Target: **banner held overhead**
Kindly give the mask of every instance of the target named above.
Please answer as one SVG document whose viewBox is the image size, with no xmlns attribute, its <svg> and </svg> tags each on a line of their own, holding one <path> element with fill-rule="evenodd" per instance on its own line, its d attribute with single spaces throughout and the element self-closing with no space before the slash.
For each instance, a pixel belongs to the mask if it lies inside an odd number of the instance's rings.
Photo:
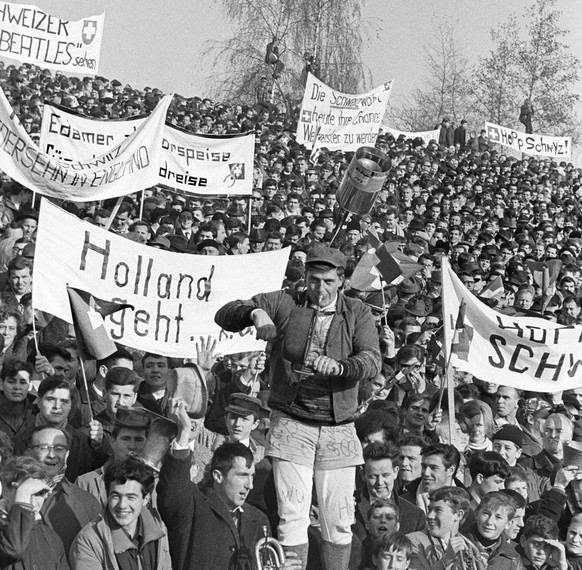
<svg viewBox="0 0 582 570">
<path fill-rule="evenodd" d="M 70 21 L 51 15 L 34 5 L 0 2 L 0 56 L 67 73 L 71 72 L 86 75 L 94 75 L 98 73 L 104 22 L 104 14 L 88 17 L 78 21 Z"/>
<path fill-rule="evenodd" d="M 97 157 L 74 162 L 66 162 L 53 158 L 39 148 L 32 140 L 14 113 L 4 93 L 0 89 L 0 169 L 13 179 L 35 192 L 40 194 L 79 202 L 99 200 L 126 195 L 157 184 L 162 135 L 166 114 L 173 95 L 166 95 L 148 118 L 133 134 L 111 149 L 106 149 Z"/>
<path fill-rule="evenodd" d="M 571 148 L 572 144 L 571 137 L 559 137 L 533 134 L 529 134 L 511 129 L 498 125 L 492 123 L 486 122 L 486 128 L 487 136 L 490 142 L 499 144 L 529 155 L 543 156 L 561 158 L 569 158 L 571 155 Z"/>
<path fill-rule="evenodd" d="M 374 146 L 391 92 L 392 82 L 388 82 L 377 88 L 364 94 L 345 94 L 335 90 L 323 83 L 313 75 L 309 73 L 307 81 L 297 128 L 297 142 L 311 149 L 325 147 L 331 150 L 353 151 L 362 146 Z"/>
<path fill-rule="evenodd" d="M 227 302 L 239 298 L 249 298 L 261 292 L 281 289 L 289 255 L 288 249 L 250 255 L 220 256 L 190 255 L 165 251 L 137 243 L 76 218 L 44 199 L 41 205 L 36 246 L 33 279 L 34 307 L 72 322 L 72 318 L 67 287 L 82 290 L 100 299 L 132 305 L 134 310 L 124 309 L 105 318 L 105 326 L 113 340 L 136 349 L 182 358 L 194 356 L 196 342 L 210 334 L 218 341 L 217 352 L 223 354 L 264 349 L 264 343 L 256 339 L 252 328 L 236 334 L 224 332 L 213 322 L 216 311 Z"/>
<path fill-rule="evenodd" d="M 190 193 L 213 195 L 251 195 L 252 183 L 255 135 L 251 133 L 231 135 L 205 135 L 189 133 L 167 124 L 162 130 L 160 161 L 158 169 L 158 183 Z M 81 116 L 62 107 L 44 105 L 40 136 L 40 149 L 49 155 L 65 162 L 77 162 L 98 156 L 120 143 L 134 132 L 147 119 L 139 118 L 106 121 Z"/>
<path fill-rule="evenodd" d="M 439 129 L 429 131 L 415 132 L 411 132 L 401 131 L 388 127 L 387 131 L 394 136 L 395 139 L 402 135 L 404 135 L 406 139 L 412 139 L 421 138 L 426 145 L 432 140 L 438 142 L 439 138 Z"/>
<path fill-rule="evenodd" d="M 452 345 L 460 304 L 465 302 L 464 325 L 458 344 L 464 349 L 455 351 L 451 357 L 451 364 L 459 369 L 472 374 L 479 379 L 525 390 L 551 393 L 579 387 L 582 380 L 582 360 L 580 356 L 580 344 L 582 340 L 582 325 L 564 326 L 541 318 L 509 316 L 495 311 L 477 299 L 462 283 L 452 270 L 447 259 L 443 257 L 443 316 L 446 346 Z"/>
</svg>

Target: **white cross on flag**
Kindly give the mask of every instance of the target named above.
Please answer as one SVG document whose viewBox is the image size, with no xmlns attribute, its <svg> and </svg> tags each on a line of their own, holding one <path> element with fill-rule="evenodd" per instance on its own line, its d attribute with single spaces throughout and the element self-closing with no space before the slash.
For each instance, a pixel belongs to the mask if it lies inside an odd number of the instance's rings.
<svg viewBox="0 0 582 570">
<path fill-rule="evenodd" d="M 83 20 L 82 38 L 83 42 L 87 45 L 91 44 L 95 37 L 97 33 L 97 22 L 94 20 Z"/>
</svg>

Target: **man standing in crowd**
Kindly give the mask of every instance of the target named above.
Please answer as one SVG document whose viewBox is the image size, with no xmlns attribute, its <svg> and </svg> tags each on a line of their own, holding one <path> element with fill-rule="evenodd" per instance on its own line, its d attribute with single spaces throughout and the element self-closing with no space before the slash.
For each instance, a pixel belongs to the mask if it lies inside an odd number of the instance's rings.
<svg viewBox="0 0 582 570">
<path fill-rule="evenodd" d="M 238 301 L 227 304 L 216 314 L 216 322 L 227 331 L 239 331 L 251 325 L 257 330 L 257 338 L 273 342 L 272 357 L 272 384 L 269 405 L 273 409 L 267 452 L 272 459 L 280 516 L 278 535 L 286 550 L 296 552 L 305 565 L 308 549 L 307 537 L 311 492 L 314 480 L 320 507 L 322 542 L 322 559 L 326 570 L 347 569 L 350 555 L 355 467 L 363 462 L 361 447 L 351 420 L 357 409 L 358 381 L 371 380 L 381 370 L 378 337 L 370 310 L 359 300 L 345 297 L 339 288 L 344 284 L 345 256 L 337 250 L 325 246 L 308 251 L 306 262 L 306 293 L 295 301 L 287 292 L 261 294 L 248 301 Z M 306 307 L 313 321 L 313 333 L 309 338 L 308 327 L 302 332 L 297 325 L 292 327 L 300 307 Z M 296 339 L 304 332 L 304 358 L 299 357 L 300 352 L 284 343 L 284 338 L 291 340 L 290 329 Z M 336 453 L 336 447 L 342 441 L 343 454 Z M 283 357 L 283 353 L 296 360 L 295 364 Z M 289 432 L 297 434 L 294 438 L 286 437 Z"/>
<path fill-rule="evenodd" d="M 170 452 L 163 461 L 158 488 L 158 503 L 160 512 L 169 532 L 170 550 L 174 570 L 184 570 L 195 567 L 201 570 L 217 570 L 223 568 L 250 570 L 253 566 L 255 544 L 264 535 L 263 528 L 269 526 L 266 516 L 245 501 L 253 485 L 254 468 L 252 452 L 242 443 L 225 443 L 214 452 L 210 467 L 211 485 L 200 489 L 190 481 L 191 452 L 189 446 L 191 423 L 183 400 L 172 398 L 170 405 L 178 425 L 178 434 Z M 291 558 L 286 563 L 285 569 L 299 568 L 300 562 Z"/>
</svg>

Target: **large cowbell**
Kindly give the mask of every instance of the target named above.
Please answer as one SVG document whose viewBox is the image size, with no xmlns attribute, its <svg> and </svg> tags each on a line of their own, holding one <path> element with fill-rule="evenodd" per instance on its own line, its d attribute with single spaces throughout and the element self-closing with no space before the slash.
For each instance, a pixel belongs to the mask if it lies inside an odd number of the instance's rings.
<svg viewBox="0 0 582 570">
<path fill-rule="evenodd" d="M 365 215 L 370 212 L 379 193 L 386 179 L 391 166 L 391 159 L 384 153 L 376 148 L 364 146 L 357 149 L 336 193 L 337 202 L 342 209 L 357 215 Z"/>
</svg>

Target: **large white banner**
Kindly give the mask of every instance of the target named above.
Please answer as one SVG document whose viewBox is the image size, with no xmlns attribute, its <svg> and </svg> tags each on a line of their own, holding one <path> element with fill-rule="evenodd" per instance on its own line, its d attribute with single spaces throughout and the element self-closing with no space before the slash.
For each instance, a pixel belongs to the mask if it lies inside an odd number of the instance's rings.
<svg viewBox="0 0 582 570">
<path fill-rule="evenodd" d="M 572 144 L 571 137 L 559 137 L 533 134 L 529 134 L 511 129 L 491 123 L 485 122 L 487 136 L 490 142 L 499 144 L 529 155 L 543 156 L 561 158 L 570 158 Z"/>
<path fill-rule="evenodd" d="M 78 21 L 69 21 L 49 14 L 33 5 L 0 2 L 0 56 L 34 64 L 44 68 L 58 70 L 64 73 L 77 73 L 85 75 L 95 75 L 98 71 L 104 22 L 104 14 L 88 17 Z"/>
<path fill-rule="evenodd" d="M 255 135 L 251 133 L 240 135 L 201 135 L 188 133 L 166 124 L 163 130 L 158 178 L 158 183 L 190 193 L 212 195 L 251 195 L 252 185 Z M 146 120 L 142 118 L 107 121 L 80 116 L 60 107 L 45 105 L 41 125 L 40 148 L 49 155 L 64 161 L 79 161 L 98 156 L 130 136 Z"/>
<path fill-rule="evenodd" d="M 115 313 L 104 320 L 113 340 L 134 348 L 175 357 L 195 357 L 195 343 L 203 336 L 211 335 L 218 340 L 217 353 L 226 354 L 242 351 L 264 349 L 265 343 L 254 338 L 254 328 L 235 334 L 224 331 L 213 322 L 216 311 L 227 302 L 239 298 L 246 299 L 256 294 L 281 289 L 289 254 L 289 249 L 257 254 L 228 256 L 205 256 L 174 253 L 139 244 L 80 220 L 43 199 L 41 207 L 35 254 L 33 281 L 33 301 L 36 308 L 72 322 L 66 285 L 89 292 L 99 298 L 127 303 L 136 307 Z"/>
<path fill-rule="evenodd" d="M 309 73 L 307 81 L 297 128 L 297 143 L 305 145 L 308 149 L 326 147 L 331 150 L 355 151 L 362 146 L 374 146 L 391 92 L 392 82 L 388 82 L 364 94 L 345 94 L 335 90 L 323 83 L 313 75 Z"/>
<path fill-rule="evenodd" d="M 495 311 L 480 301 L 468 291 L 451 269 L 447 260 L 443 257 L 443 310 L 446 346 L 450 347 L 454 336 L 454 331 L 461 302 L 465 303 L 464 329 L 460 331 L 451 359 L 452 365 L 483 380 L 530 391 L 553 392 L 580 387 L 582 380 L 582 354 L 580 350 L 582 339 L 582 326 L 563 326 L 541 318 L 508 316 Z"/>
<path fill-rule="evenodd" d="M 421 138 L 427 146 L 432 139 L 438 142 L 439 138 L 439 129 L 429 131 L 415 132 L 411 132 L 401 131 L 391 128 L 387 127 L 387 131 L 393 135 L 396 140 L 400 135 L 404 135 L 406 139 L 410 139 Z"/>
<path fill-rule="evenodd" d="M 166 113 L 173 96 L 167 95 L 162 99 L 148 119 L 131 135 L 110 149 L 104 149 L 98 157 L 72 162 L 64 162 L 42 151 L 32 140 L 15 115 L 2 90 L 0 90 L 0 169 L 15 180 L 32 190 L 44 195 L 75 201 L 94 201 L 129 194 L 157 184 L 161 150 L 161 143 Z"/>
</svg>

